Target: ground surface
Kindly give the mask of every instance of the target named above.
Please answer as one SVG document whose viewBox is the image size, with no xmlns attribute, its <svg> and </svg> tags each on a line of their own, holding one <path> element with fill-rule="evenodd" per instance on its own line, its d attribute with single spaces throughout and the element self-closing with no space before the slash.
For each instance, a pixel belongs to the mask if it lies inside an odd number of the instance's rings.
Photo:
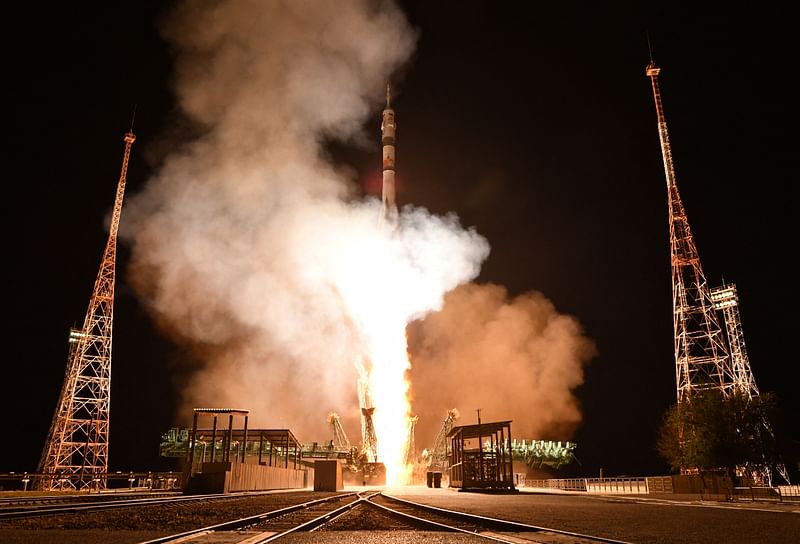
<svg viewBox="0 0 800 544">
<path fill-rule="evenodd" d="M 770 503 L 735 504 L 701 500 L 695 496 L 621 496 L 523 491 L 515 494 L 468 493 L 446 488 L 432 489 L 421 485 L 387 490 L 387 494 L 448 509 L 460 510 L 491 517 L 513 520 L 534 525 L 643 544 L 695 544 L 713 542 L 732 544 L 772 544 L 795 543 L 800 532 L 800 504 Z M 0 541 L 4 544 L 134 544 L 177 532 L 299 503 L 330 494 L 305 490 L 294 492 L 282 492 L 256 498 L 235 498 L 210 506 L 188 504 L 76 514 L 0 523 Z M 474 536 L 445 533 L 387 531 L 378 522 L 365 531 L 326 531 L 296 534 L 286 541 L 345 544 L 352 542 L 435 542 L 449 544 L 478 541 Z"/>
</svg>

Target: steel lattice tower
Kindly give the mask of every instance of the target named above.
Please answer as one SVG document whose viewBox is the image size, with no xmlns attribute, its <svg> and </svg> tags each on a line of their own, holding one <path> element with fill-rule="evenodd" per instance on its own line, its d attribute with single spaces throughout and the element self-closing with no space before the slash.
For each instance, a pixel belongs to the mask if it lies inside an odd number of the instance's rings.
<svg viewBox="0 0 800 544">
<path fill-rule="evenodd" d="M 448 464 L 447 443 L 447 436 L 452 428 L 454 422 L 459 416 L 459 411 L 454 408 L 447 411 L 447 416 L 443 423 L 435 440 L 434 446 L 429 455 L 428 464 L 432 469 L 441 471 L 445 470 Z"/>
<path fill-rule="evenodd" d="M 376 462 L 378 458 L 378 447 L 377 438 L 373 422 L 373 417 L 374 407 L 362 408 L 362 418 L 364 429 L 363 431 L 362 444 L 363 451 L 367 462 Z"/>
<path fill-rule="evenodd" d="M 340 449 L 351 449 L 351 444 L 343 428 L 338 414 L 332 411 L 328 416 L 328 421 L 331 427 L 333 437 L 332 441 L 335 448 Z"/>
<path fill-rule="evenodd" d="M 42 474 L 39 484 L 39 489 L 105 489 L 109 446 L 111 355 L 116 251 L 116 244 L 130 154 L 135 137 L 131 129 L 124 137 L 125 146 L 120 177 L 118 182 L 109 235 L 82 329 L 72 331 L 70 335 L 71 345 L 64 383 L 37 471 Z"/>
<path fill-rule="evenodd" d="M 658 79 L 660 69 L 652 60 L 646 69 L 646 75 L 651 79 L 658 121 L 658 125 L 668 191 L 673 304 L 674 346 L 676 369 L 677 399 L 680 403 L 691 390 L 719 389 L 728 397 L 732 391 L 735 383 L 721 327 L 717 319 L 714 302 L 704 274 L 677 186 L 666 121 L 662 105 Z"/>
</svg>

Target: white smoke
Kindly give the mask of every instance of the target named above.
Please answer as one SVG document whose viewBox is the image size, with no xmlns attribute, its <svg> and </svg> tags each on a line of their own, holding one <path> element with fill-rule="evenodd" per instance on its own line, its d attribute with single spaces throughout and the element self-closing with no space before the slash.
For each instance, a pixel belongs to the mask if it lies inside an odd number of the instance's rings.
<svg viewBox="0 0 800 544">
<path fill-rule="evenodd" d="M 431 313 L 424 320 L 411 324 L 409 335 L 416 410 L 428 418 L 419 418 L 417 439 L 431 445 L 449 410 L 454 407 L 462 413 L 458 425 L 475 424 L 477 419 L 476 409 L 480 409 L 483 421 L 512 420 L 512 436 L 521 439 L 568 440 L 582 419 L 580 407 L 572 391 L 584 382 L 584 366 L 596 353 L 596 345 L 585 336 L 577 318 L 558 313 L 553 304 L 543 294 L 531 291 L 512 298 L 500 285 L 468 283 L 460 286 L 447 294 L 442 310 Z"/>
<path fill-rule="evenodd" d="M 203 127 L 205 134 L 169 157 L 143 193 L 127 201 L 125 234 L 132 242 L 132 274 L 139 291 L 163 327 L 192 347 L 203 363 L 184 390 L 183 422 L 197 405 L 249 408 L 254 426 L 292 426 L 303 440 L 326 437 L 326 413 L 336 410 L 351 430 L 359 416 L 354 362 L 364 354 L 366 324 L 383 316 L 404 323 L 442 305 L 443 293 L 476 276 L 489 248 L 484 238 L 460 226 L 456 217 L 436 217 L 421 208 L 406 208 L 396 233 L 378 228 L 379 204 L 374 198 L 359 199 L 353 182 L 325 157 L 324 139 L 357 140 L 367 117 L 379 106 L 385 84 L 412 52 L 416 38 L 403 15 L 392 2 L 270 2 L 238 0 L 234 2 L 188 2 L 179 5 L 163 29 L 176 50 L 175 92 L 185 115 Z"/>
<path fill-rule="evenodd" d="M 410 57 L 417 39 L 404 16 L 391 1 L 349 0 L 345 2 L 236 0 L 180 2 L 164 26 L 164 34 L 174 47 L 176 68 L 174 88 L 182 112 L 203 134 L 175 150 L 142 193 L 127 199 L 121 234 L 132 246 L 131 278 L 158 323 L 200 362 L 185 385 L 178 423 L 187 424 L 193 407 L 231 407 L 251 410 L 250 427 L 290 427 L 302 442 L 329 438 L 327 413 L 337 411 L 354 444 L 360 418 L 356 365 L 368 352 L 381 319 L 396 328 L 441 309 L 416 327 L 421 347 L 412 373 L 421 429 L 436 422 L 454 405 L 466 412 L 467 378 L 483 382 L 487 393 L 475 400 L 489 407 L 490 384 L 498 398 L 521 385 L 506 401 L 524 403 L 512 415 L 527 411 L 531 432 L 581 419 L 570 390 L 582 381 L 581 365 L 592 355 L 573 319 L 559 315 L 544 302 L 525 299 L 543 319 L 503 319 L 521 305 L 451 294 L 443 309 L 445 294 L 476 277 L 490 249 L 486 240 L 472 230 L 463 228 L 455 216 L 434 216 L 422 208 L 405 206 L 396 232 L 379 228 L 380 202 L 359 196 L 354 179 L 326 156 L 325 141 L 361 142 L 364 123 L 380 107 L 386 83 Z M 513 324 L 519 346 L 495 352 L 491 348 L 501 336 L 502 323 Z M 533 377 L 500 383 L 504 368 Z M 469 318 L 483 324 L 458 330 L 445 324 Z M 445 340 L 452 347 L 463 341 L 464 350 L 434 348 Z"/>
</svg>

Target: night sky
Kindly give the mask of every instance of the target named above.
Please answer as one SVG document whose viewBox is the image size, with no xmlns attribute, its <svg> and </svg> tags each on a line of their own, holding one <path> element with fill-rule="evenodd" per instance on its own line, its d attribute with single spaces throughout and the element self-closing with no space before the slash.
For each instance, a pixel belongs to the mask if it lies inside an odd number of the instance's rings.
<svg viewBox="0 0 800 544">
<path fill-rule="evenodd" d="M 716 8 L 655 3 L 651 7 L 573 2 L 556 7 L 539 2 L 401 2 L 419 41 L 412 59 L 396 75 L 398 204 L 413 203 L 440 215 L 451 211 L 488 239 L 492 249 L 476 281 L 504 285 L 512 296 L 534 290 L 543 293 L 561 313 L 576 317 L 599 350 L 585 370 L 585 383 L 576 390 L 584 417 L 574 436 L 579 463 L 568 470 L 581 475 L 663 475 L 669 470 L 654 450 L 659 421 L 675 396 L 667 195 L 650 80 L 645 75 L 649 36 L 655 61 L 663 68 L 660 79 L 679 187 L 708 282 L 736 282 L 747 350 L 759 389 L 777 395 L 793 438 L 800 439 L 800 402 L 796 396 L 798 373 L 794 336 L 800 299 L 794 286 L 796 149 L 796 48 L 788 10 L 760 2 L 745 12 L 721 3 Z M 169 3 L 105 3 L 89 11 L 62 5 L 40 9 L 16 7 L 7 13 L 4 123 L 6 344 L 0 405 L 7 426 L 0 454 L 0 472 L 35 470 L 63 381 L 69 328 L 82 323 L 102 254 L 127 132 L 135 106 L 135 133 L 126 196 L 138 193 L 176 144 L 188 136 L 171 93 L 172 52 L 159 33 L 158 21 Z M 192 355 L 157 331 L 126 279 L 127 247 L 119 244 L 113 343 L 110 470 L 157 469 L 159 437 L 176 421 L 178 371 Z M 380 194 L 380 94 L 365 133 L 375 137 L 372 149 L 337 145 L 329 149 L 334 160 L 355 169 L 364 194 Z M 479 406 L 463 405 L 465 424 Z M 485 420 L 502 419 L 504 414 L 481 414 Z M 328 438 L 299 436 L 304 443 Z"/>
</svg>

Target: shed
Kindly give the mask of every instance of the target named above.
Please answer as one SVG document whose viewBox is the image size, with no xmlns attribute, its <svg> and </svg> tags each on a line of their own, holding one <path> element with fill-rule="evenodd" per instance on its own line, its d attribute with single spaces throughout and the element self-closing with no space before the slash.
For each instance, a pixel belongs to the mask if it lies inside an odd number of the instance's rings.
<svg viewBox="0 0 800 544">
<path fill-rule="evenodd" d="M 453 427 L 448 434 L 451 446 L 449 458 L 450 471 L 449 486 L 464 489 L 502 489 L 515 490 L 514 484 L 511 449 L 511 420 Z"/>
</svg>

